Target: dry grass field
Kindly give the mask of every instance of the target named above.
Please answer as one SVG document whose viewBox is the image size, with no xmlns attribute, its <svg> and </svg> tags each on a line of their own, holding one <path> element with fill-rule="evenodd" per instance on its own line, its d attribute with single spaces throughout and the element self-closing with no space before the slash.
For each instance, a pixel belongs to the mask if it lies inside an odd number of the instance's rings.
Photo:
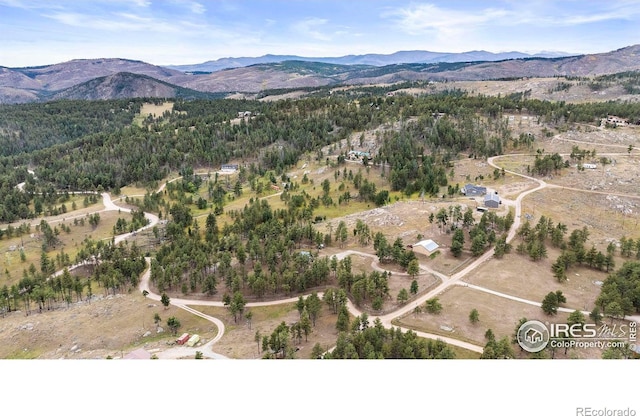
<svg viewBox="0 0 640 416">
<path fill-rule="evenodd" d="M 167 330 L 165 323 L 169 317 L 174 316 L 182 323 L 180 331 L 200 334 L 204 343 L 216 335 L 217 329 L 213 324 L 172 305 L 166 309 L 158 302 L 148 300 L 136 291 L 135 293 L 106 296 L 99 294 L 92 301 L 73 304 L 68 308 L 42 313 L 33 313 L 27 316 L 21 311 L 12 313 L 0 320 L 0 359 L 90 359 L 121 358 L 129 352 L 141 347 L 151 351 L 168 348 L 167 342 L 176 338 L 167 331 L 158 334 L 154 322 L 154 314 L 158 313 L 162 320 L 159 325 Z"/>
<path fill-rule="evenodd" d="M 504 337 L 512 338 L 515 332 L 516 326 L 520 319 L 537 320 L 546 323 L 565 323 L 569 314 L 560 312 L 555 316 L 548 316 L 538 307 L 495 296 L 469 288 L 457 286 L 448 290 L 439 297 L 443 308 L 441 314 L 435 315 L 426 313 L 405 315 L 399 322 L 410 329 L 430 332 L 467 341 L 479 345 L 484 346 L 487 342 L 484 336 L 487 330 L 491 329 L 497 339 Z M 557 351 L 555 358 L 600 358 L 602 351 L 598 349 L 576 349 L 569 349 L 565 355 L 563 349 Z M 469 315 L 472 309 L 476 309 L 479 313 L 479 322 L 472 324 L 469 319 Z M 521 353 L 518 346 L 514 345 L 514 350 L 519 358 L 528 358 L 528 353 Z"/>
<path fill-rule="evenodd" d="M 141 116 L 145 117 L 150 115 L 155 118 L 162 116 L 164 112 L 173 110 L 174 104 L 173 102 L 165 102 L 161 104 L 144 103 L 140 111 Z"/>
<path fill-rule="evenodd" d="M 100 225 L 94 229 L 89 223 L 85 215 L 79 215 L 75 211 L 67 214 L 67 218 L 62 218 L 48 222 L 53 227 L 57 227 L 60 232 L 59 237 L 60 243 L 48 252 L 49 259 L 55 260 L 57 254 L 64 253 L 68 255 L 73 264 L 77 253 L 82 248 L 83 242 L 88 239 L 96 241 L 113 238 L 113 227 L 120 217 L 130 222 L 132 216 L 128 213 L 114 211 L 100 212 Z M 0 252 L 4 253 L 2 260 L 4 272 L 0 279 L 0 286 L 5 284 L 9 286 L 17 282 L 22 276 L 23 270 L 28 269 L 31 263 L 39 269 L 42 246 L 42 234 L 33 226 L 30 233 L 22 236 L 10 238 L 5 237 L 0 240 Z M 24 250 L 25 260 L 21 261 L 20 247 Z M 61 225 L 68 226 L 69 232 L 63 231 Z"/>
<path fill-rule="evenodd" d="M 405 288 L 410 294 L 410 289 L 413 278 L 403 271 L 400 266 L 393 264 L 379 264 L 377 260 L 368 256 L 356 254 L 351 254 L 352 270 L 354 274 L 358 274 L 362 272 L 369 273 L 373 271 L 389 271 L 391 275 L 388 281 L 389 291 L 389 298 L 385 302 L 381 310 L 373 310 L 368 302 L 363 302 L 361 309 L 371 316 L 378 316 L 391 312 L 399 307 L 404 305 L 397 302 L 398 293 Z M 423 271 L 414 277 L 418 285 L 418 291 L 416 295 L 410 295 L 406 303 L 410 303 L 416 298 L 437 286 L 441 281 L 439 278 L 431 273 Z M 344 250 L 352 250 L 374 255 L 371 246 L 364 248 L 360 246 L 352 245 L 343 249 L 335 248 L 323 249 L 320 255 L 331 258 L 334 254 L 338 254 Z"/>
<path fill-rule="evenodd" d="M 218 317 L 225 323 L 225 335 L 219 342 L 214 345 L 213 350 L 230 358 L 237 359 L 259 359 L 264 355 L 255 339 L 257 331 L 262 336 L 269 336 L 280 323 L 284 322 L 290 325 L 296 322 L 300 319 L 294 303 L 282 305 L 246 308 L 245 312 L 250 310 L 253 315 L 250 326 L 246 319 L 240 317 L 236 323 L 229 311 L 224 308 L 199 306 L 193 308 L 206 314 Z M 318 343 L 326 350 L 330 349 L 335 343 L 338 334 L 335 328 L 337 316 L 330 311 L 328 307 L 324 305 L 320 315 L 306 340 L 303 338 L 300 342 L 294 341 L 293 345 L 298 348 L 295 358 L 309 359 L 314 345 Z"/>
<path fill-rule="evenodd" d="M 25 223 L 31 224 L 32 228 L 39 224 L 44 219 L 53 226 L 58 223 L 71 220 L 72 222 L 74 218 L 80 218 L 87 215 L 104 209 L 104 206 L 101 198 L 99 197 L 96 203 L 92 204 L 89 203 L 85 208 L 84 201 L 85 196 L 81 194 L 76 195 L 70 195 L 70 200 L 64 203 L 67 208 L 67 212 L 56 215 L 50 215 L 32 219 L 30 220 L 24 220 L 8 224 L 2 224 L 0 228 L 5 229 L 10 225 L 15 228 Z M 76 210 L 71 209 L 74 201 L 76 204 Z M 56 204 L 56 208 L 60 208 L 62 204 Z"/>
<path fill-rule="evenodd" d="M 153 118 L 157 118 L 162 116 L 165 111 L 173 112 L 174 102 L 166 102 L 161 104 L 145 103 L 143 104 L 139 114 L 135 117 L 133 123 L 141 127 L 143 120 L 150 116 Z"/>
<path fill-rule="evenodd" d="M 617 241 L 624 236 L 635 239 L 640 237 L 640 229 L 639 225 L 640 213 L 638 209 L 640 199 L 620 197 L 612 195 L 588 193 L 576 191 L 553 189 L 546 189 L 527 196 L 523 202 L 523 212 L 532 216 L 530 221 L 534 226 L 542 215 L 553 220 L 555 224 L 560 222 L 567 225 L 570 234 L 572 230 L 587 227 L 590 235 L 586 246 L 594 245 L 603 252 L 610 241 Z"/>
<path fill-rule="evenodd" d="M 528 257 L 513 253 L 506 255 L 502 260 L 494 259 L 480 266 L 463 279 L 472 284 L 533 301 L 540 302 L 551 291 L 561 290 L 567 299 L 566 307 L 591 311 L 601 288 L 596 283 L 607 278 L 605 273 L 581 267 L 574 267 L 568 270 L 568 280 L 561 284 L 552 276 L 551 265 L 559 254 L 557 250 L 549 250 L 549 258 L 535 262 L 531 261 Z"/>
</svg>

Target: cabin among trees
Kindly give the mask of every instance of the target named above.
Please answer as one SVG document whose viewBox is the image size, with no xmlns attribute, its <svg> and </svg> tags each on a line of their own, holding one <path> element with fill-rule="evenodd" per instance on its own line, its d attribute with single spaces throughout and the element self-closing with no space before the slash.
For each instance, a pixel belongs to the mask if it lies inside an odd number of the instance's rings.
<svg viewBox="0 0 640 416">
<path fill-rule="evenodd" d="M 352 150 L 348 152 L 347 156 L 348 160 L 357 161 L 364 161 L 365 159 L 368 161 L 372 160 L 372 157 L 370 152 Z"/>
<path fill-rule="evenodd" d="M 625 126 L 629 125 L 629 123 L 628 119 L 627 119 L 612 115 L 608 115 L 606 119 L 604 121 L 604 125 L 610 127 L 614 127 Z"/>
</svg>

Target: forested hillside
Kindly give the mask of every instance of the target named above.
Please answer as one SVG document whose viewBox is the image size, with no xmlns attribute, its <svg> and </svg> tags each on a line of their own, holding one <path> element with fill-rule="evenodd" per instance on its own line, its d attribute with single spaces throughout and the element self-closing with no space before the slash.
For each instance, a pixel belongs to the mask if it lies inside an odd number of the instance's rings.
<svg viewBox="0 0 640 416">
<path fill-rule="evenodd" d="M 131 223 L 120 217 L 113 227 L 113 235 L 134 229 L 144 221 L 143 210 L 169 221 L 162 231 L 155 227 L 150 245 L 156 254 L 151 264 L 151 279 L 158 290 L 211 296 L 221 293 L 258 298 L 296 294 L 324 286 L 338 287 L 326 301 L 338 310 L 346 295 L 380 310 L 389 295 L 387 272 L 354 273 L 348 259 L 315 258 L 299 252 L 344 243 L 348 237 L 346 225 L 320 232 L 313 225 L 324 220 L 327 212 L 341 212 L 354 202 L 379 206 L 389 203 L 391 193 L 439 197 L 459 193 L 452 183 L 452 163 L 463 157 L 484 159 L 510 150 L 533 151 L 534 135 L 514 135 L 504 114 L 523 113 L 540 123 L 560 129 L 570 122 L 596 123 L 611 113 L 634 120 L 640 118 L 640 104 L 614 102 L 577 105 L 529 100 L 524 92 L 501 97 L 474 96 L 458 91 L 418 96 L 400 94 L 386 95 L 374 87 L 325 96 L 270 102 L 239 100 L 175 100 L 171 109 L 157 116 L 140 117 L 141 101 L 56 102 L 2 107 L 0 114 L 1 152 L 0 221 L 8 222 L 63 212 L 73 191 L 110 191 L 117 195 L 124 186 L 136 185 L 147 190 L 144 198 L 126 198 L 127 203 L 138 206 Z M 141 250 L 135 246 L 117 250 L 102 241 L 87 239 L 74 248 L 77 262 L 100 258 L 87 281 L 70 282 L 67 275 L 48 281 L 53 266 L 69 264 L 62 252 L 54 262 L 48 254 L 57 244 L 42 246 L 41 268 L 25 267 L 20 283 L 4 286 L 4 307 L 12 311 L 22 300 L 28 308 L 34 300 L 42 309 L 46 302 L 65 299 L 75 287 L 81 297 L 93 282 L 114 293 L 134 287 L 143 265 Z M 406 272 L 412 259 L 399 238 L 391 245 L 361 222 L 352 231 L 364 247 L 373 241 L 381 262 L 395 263 Z M 292 178 L 286 172 L 302 158 L 335 169 L 334 180 L 310 185 L 308 177 Z M 239 164 L 238 174 L 231 180 L 210 175 L 204 179 L 193 172 L 215 172 L 225 163 Z M 352 165 L 346 152 L 331 150 L 346 147 L 370 151 L 372 156 Z M 38 231 L 55 242 L 60 229 L 41 224 Z M 163 193 L 155 190 L 171 175 L 181 175 L 181 181 L 167 183 Z M 278 190 L 279 200 L 260 199 L 266 190 Z M 369 175 L 369 167 L 376 167 L 384 180 L 376 183 Z M 493 235 L 478 249 L 479 254 L 499 236 Z M 1 231 L 0 238 L 14 236 L 15 228 Z M 365 144 L 363 131 L 376 132 Z M 244 206 L 231 205 L 245 194 Z M 30 226 L 16 232 L 27 235 Z"/>
<path fill-rule="evenodd" d="M 112 101 L 94 101 L 89 103 L 85 101 L 55 101 L 45 104 L 0 105 L 0 156 L 10 156 L 22 153 L 30 153 L 35 150 L 44 149 L 98 132 L 113 132 L 121 129 L 125 126 L 130 125 L 134 117 L 140 110 L 141 100 L 116 100 Z"/>
<path fill-rule="evenodd" d="M 527 100 L 524 94 L 496 97 L 470 96 L 458 91 L 415 97 L 407 95 L 376 96 L 374 91 L 363 89 L 356 100 L 348 96 L 286 100 L 269 103 L 240 100 L 176 100 L 174 110 L 157 119 L 147 118 L 139 125 L 132 122 L 140 107 L 142 101 L 60 101 L 43 104 L 4 106 L 0 112 L 0 167 L 4 185 L 1 191 L 0 220 L 9 221 L 29 217 L 36 188 L 26 193 L 18 193 L 14 185 L 27 179 L 26 170 L 15 167 L 33 167 L 38 178 L 38 186 L 50 185 L 59 189 L 82 191 L 102 189 L 116 191 L 128 184 L 154 186 L 171 172 L 187 166 L 215 169 L 230 161 L 240 161 L 257 172 L 273 169 L 278 176 L 307 152 L 317 152 L 320 147 L 345 139 L 353 132 L 376 128 L 384 123 L 405 122 L 400 130 L 386 131 L 371 163 L 389 165 L 392 190 L 403 190 L 408 195 L 417 192 L 436 195 L 440 187 L 447 186 L 446 165 L 462 152 L 478 157 L 497 155 L 509 148 L 521 146 L 523 142 L 513 135 L 500 116 L 504 112 L 519 111 L 538 116 L 542 122 L 560 124 L 570 122 L 593 122 L 611 113 L 634 120 L 640 118 L 640 104 L 614 102 L 577 105 Z M 233 121 L 239 112 L 251 112 L 252 116 Z"/>
</svg>

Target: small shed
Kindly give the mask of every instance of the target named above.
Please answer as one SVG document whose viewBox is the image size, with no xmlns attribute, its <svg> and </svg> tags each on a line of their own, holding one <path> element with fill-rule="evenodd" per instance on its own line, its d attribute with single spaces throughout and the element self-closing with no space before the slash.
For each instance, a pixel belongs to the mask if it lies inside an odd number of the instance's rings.
<svg viewBox="0 0 640 416">
<path fill-rule="evenodd" d="M 484 205 L 489 208 L 498 208 L 501 203 L 500 198 L 496 193 L 490 193 L 492 194 L 487 194 L 484 199 Z"/>
<path fill-rule="evenodd" d="M 189 340 L 190 336 L 188 333 L 184 333 L 176 340 L 177 344 L 182 345 L 183 345 Z"/>
<path fill-rule="evenodd" d="M 222 165 L 221 166 L 221 171 L 227 173 L 233 173 L 237 171 L 239 167 L 239 165 L 237 164 L 224 164 Z"/>
<path fill-rule="evenodd" d="M 191 336 L 187 342 L 186 345 L 190 347 L 194 347 L 200 340 L 200 339 L 199 335 L 195 334 Z"/>
<path fill-rule="evenodd" d="M 430 239 L 426 239 L 428 240 L 423 240 L 417 243 L 413 244 L 412 248 L 414 252 L 421 253 L 421 254 L 430 255 L 437 250 L 438 250 L 439 246 L 437 243 Z"/>
</svg>

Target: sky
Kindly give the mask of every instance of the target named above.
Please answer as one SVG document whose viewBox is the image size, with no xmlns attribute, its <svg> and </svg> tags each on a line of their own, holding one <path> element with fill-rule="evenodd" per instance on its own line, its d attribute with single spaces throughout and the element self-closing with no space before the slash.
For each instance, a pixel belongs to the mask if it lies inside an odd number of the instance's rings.
<svg viewBox="0 0 640 416">
<path fill-rule="evenodd" d="M 517 51 L 529 53 L 552 51 L 580 54 L 605 52 L 640 43 L 640 0 L 571 0 L 559 1 L 537 0 L 468 1 L 342 0 L 97 0 L 0 0 L 0 66 L 19 67 L 51 64 L 76 59 L 103 58 L 122 58 L 139 60 L 158 65 L 194 64 L 225 57 L 260 56 L 267 54 L 282 54 L 312 57 L 329 57 L 375 53 L 387 54 L 405 50 L 426 50 L 440 52 L 463 52 L 473 50 L 496 52 Z"/>
</svg>

